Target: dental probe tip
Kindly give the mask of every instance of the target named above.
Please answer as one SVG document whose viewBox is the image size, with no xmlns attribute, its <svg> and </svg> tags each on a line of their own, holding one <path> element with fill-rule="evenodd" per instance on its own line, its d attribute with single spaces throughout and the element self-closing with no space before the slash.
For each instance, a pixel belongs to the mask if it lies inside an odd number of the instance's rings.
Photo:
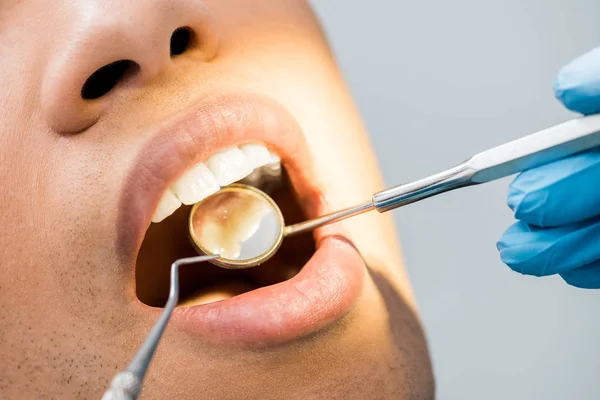
<svg viewBox="0 0 600 400">
<path fill-rule="evenodd" d="M 217 259 L 219 255 L 205 255 L 179 259 L 171 264 L 171 276 L 169 297 L 162 313 L 131 362 L 125 370 L 118 373 L 113 379 L 111 383 L 111 387 L 103 394 L 102 400 L 134 400 L 138 397 L 142 387 L 142 382 L 148 367 L 172 313 L 178 302 L 179 296 L 179 287 L 178 270 L 179 266 L 193 264 Z"/>
</svg>

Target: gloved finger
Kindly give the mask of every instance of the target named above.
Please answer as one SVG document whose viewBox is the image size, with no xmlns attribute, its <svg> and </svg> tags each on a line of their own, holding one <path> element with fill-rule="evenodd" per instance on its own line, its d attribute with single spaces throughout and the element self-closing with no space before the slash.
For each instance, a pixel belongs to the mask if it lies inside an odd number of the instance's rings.
<svg viewBox="0 0 600 400">
<path fill-rule="evenodd" d="M 565 272 L 560 274 L 567 284 L 580 288 L 589 289 L 600 289 L 600 259 L 587 265 L 574 270 Z"/>
<path fill-rule="evenodd" d="M 502 261 L 515 271 L 524 274 L 538 276 L 543 276 L 566 272 L 589 264 L 600 259 L 600 218 L 593 219 L 574 224 L 551 228 L 541 228 L 529 225 L 523 222 L 517 222 L 506 231 L 497 244 Z"/>
<path fill-rule="evenodd" d="M 554 92 L 556 97 L 570 110 L 584 114 L 592 114 L 600 112 L 600 47 L 599 47 L 577 58 L 564 67 L 559 73 L 554 84 Z"/>
<path fill-rule="evenodd" d="M 510 186 L 508 196 L 508 205 L 514 212 L 515 218 L 539 227 L 553 227 L 577 222 L 600 215 L 600 152 L 600 148 L 574 156 L 534 169 L 524 172 L 517 176 Z"/>
</svg>

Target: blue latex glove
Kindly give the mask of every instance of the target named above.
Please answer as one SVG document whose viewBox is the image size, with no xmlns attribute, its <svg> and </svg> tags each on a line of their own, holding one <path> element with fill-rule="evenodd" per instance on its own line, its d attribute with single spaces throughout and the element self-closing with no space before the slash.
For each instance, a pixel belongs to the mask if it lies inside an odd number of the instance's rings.
<svg viewBox="0 0 600 400">
<path fill-rule="evenodd" d="M 508 229 L 497 244 L 502 260 L 512 269 L 523 274 L 542 276 L 558 274 L 570 285 L 583 288 L 600 288 L 600 148 L 522 173 L 511 183 L 508 196 L 508 204 L 519 221 Z M 600 47 L 572 61 L 560 71 L 554 87 L 555 95 L 570 110 L 584 114 L 600 113 Z"/>
</svg>

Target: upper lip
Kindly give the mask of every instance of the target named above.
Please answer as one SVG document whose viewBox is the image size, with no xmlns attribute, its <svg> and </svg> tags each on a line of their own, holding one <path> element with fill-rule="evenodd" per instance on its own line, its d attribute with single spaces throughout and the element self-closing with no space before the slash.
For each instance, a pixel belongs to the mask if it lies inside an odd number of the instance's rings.
<svg viewBox="0 0 600 400">
<path fill-rule="evenodd" d="M 160 124 L 137 156 L 127 177 L 119 204 L 117 228 L 117 249 L 127 265 L 134 266 L 144 236 L 160 198 L 170 185 L 187 170 L 219 150 L 249 141 L 262 142 L 279 154 L 306 215 L 311 218 L 329 211 L 317 183 L 318 177 L 313 170 L 308 148 L 301 130 L 294 118 L 279 103 L 254 95 L 222 95 L 215 98 L 205 99 Z M 231 342 L 251 344 L 278 342 L 313 332 L 340 318 L 350 310 L 361 291 L 365 268 L 359 253 L 344 239 L 338 239 L 344 233 L 337 228 L 332 226 L 314 232 L 318 250 L 298 275 L 285 282 L 255 290 L 221 302 L 175 310 L 172 321 L 184 331 Z M 156 317 L 159 311 L 151 308 L 150 315 Z"/>
</svg>

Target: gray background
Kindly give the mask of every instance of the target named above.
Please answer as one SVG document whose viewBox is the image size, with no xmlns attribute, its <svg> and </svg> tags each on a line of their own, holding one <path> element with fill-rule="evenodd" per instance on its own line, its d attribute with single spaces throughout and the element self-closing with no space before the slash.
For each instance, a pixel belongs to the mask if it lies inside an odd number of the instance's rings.
<svg viewBox="0 0 600 400">
<path fill-rule="evenodd" d="M 316 8 L 324 23 L 344 73 L 372 137 L 388 185 L 415 179 L 448 167 L 478 151 L 562 121 L 572 116 L 555 101 L 551 89 L 555 75 L 563 63 L 600 44 L 600 0 L 442 0 L 420 1 L 396 0 L 315 0 Z M 438 399 L 600 399 L 600 292 L 572 289 L 558 277 L 542 279 L 524 277 L 509 270 L 500 262 L 494 243 L 513 221 L 505 202 L 508 179 L 427 200 L 395 212 L 407 264 L 428 337 L 435 369 Z"/>
</svg>

